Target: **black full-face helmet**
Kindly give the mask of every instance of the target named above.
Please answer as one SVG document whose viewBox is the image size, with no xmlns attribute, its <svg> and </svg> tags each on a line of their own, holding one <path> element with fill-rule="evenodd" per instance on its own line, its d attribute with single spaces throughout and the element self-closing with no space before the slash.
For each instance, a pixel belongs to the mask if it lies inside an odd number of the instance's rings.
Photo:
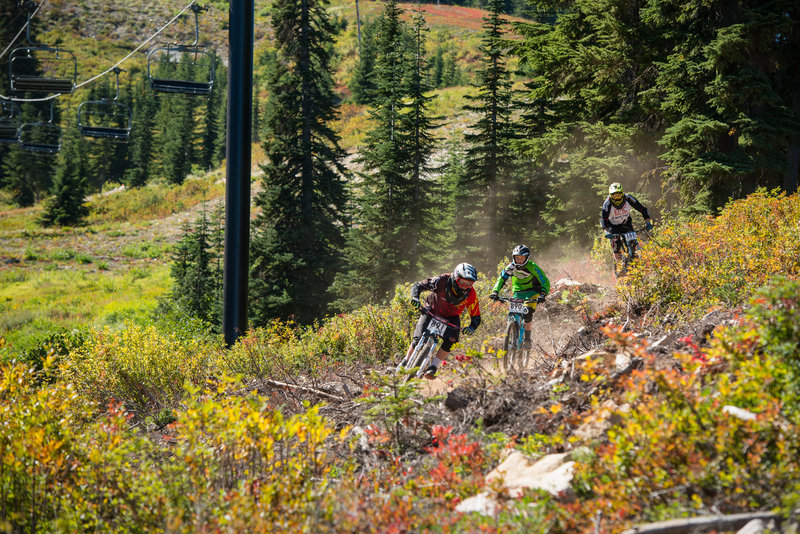
<svg viewBox="0 0 800 534">
<path fill-rule="evenodd" d="M 512 252 L 512 260 L 517 267 L 523 267 L 529 261 L 530 255 L 530 250 L 526 245 L 520 244 L 515 247 Z M 518 255 L 524 258 L 521 263 L 517 260 Z"/>
</svg>

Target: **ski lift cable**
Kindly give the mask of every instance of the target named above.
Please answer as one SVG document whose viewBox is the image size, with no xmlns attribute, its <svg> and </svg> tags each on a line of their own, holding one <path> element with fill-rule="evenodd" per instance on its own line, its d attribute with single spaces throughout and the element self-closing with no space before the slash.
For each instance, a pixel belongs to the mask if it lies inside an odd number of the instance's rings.
<svg viewBox="0 0 800 534">
<path fill-rule="evenodd" d="M 165 24 L 127 55 L 105 71 L 87 80 L 75 85 L 75 89 L 82 87 L 110 73 L 151 41 L 172 24 L 195 4 L 197 0 L 190 0 L 192 1 L 169 21 Z M 55 99 L 63 94 L 59 93 L 50 96 L 39 98 L 23 98 L 11 97 L 0 94 L 0 99 L 21 102 L 40 102 Z"/>
<path fill-rule="evenodd" d="M 0 54 L 0 59 L 3 57 L 19 38 L 22 33 L 26 30 L 31 19 L 36 16 L 37 13 L 41 8 L 44 4 L 46 0 L 42 0 L 42 2 L 38 5 L 36 9 L 17 34 L 11 41 L 5 49 Z"/>
</svg>

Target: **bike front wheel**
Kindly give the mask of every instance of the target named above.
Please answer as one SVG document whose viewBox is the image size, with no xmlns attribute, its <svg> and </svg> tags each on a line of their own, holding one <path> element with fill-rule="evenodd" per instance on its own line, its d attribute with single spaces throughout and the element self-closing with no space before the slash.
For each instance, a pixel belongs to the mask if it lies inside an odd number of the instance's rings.
<svg viewBox="0 0 800 534">
<path fill-rule="evenodd" d="M 503 368 L 505 372 L 507 372 L 512 369 L 519 349 L 518 345 L 519 325 L 513 320 L 508 322 L 506 332 L 505 340 L 503 346 L 505 350 L 503 357 Z"/>
<path fill-rule="evenodd" d="M 405 367 L 409 370 L 413 368 L 420 367 L 416 373 L 409 373 L 406 379 L 408 381 L 415 377 L 420 378 L 425 371 L 432 360 L 431 352 L 435 349 L 435 340 L 431 337 L 425 337 L 420 342 L 409 360 L 410 364 Z"/>
</svg>

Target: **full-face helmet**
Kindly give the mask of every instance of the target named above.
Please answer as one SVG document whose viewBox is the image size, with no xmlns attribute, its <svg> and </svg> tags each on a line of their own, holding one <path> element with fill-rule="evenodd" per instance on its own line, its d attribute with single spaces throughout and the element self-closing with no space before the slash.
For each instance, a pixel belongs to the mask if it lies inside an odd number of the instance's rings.
<svg viewBox="0 0 800 534">
<path fill-rule="evenodd" d="M 526 246 L 522 244 L 515 246 L 512 252 L 512 259 L 514 263 L 517 267 L 522 267 L 529 261 L 530 253 L 530 249 Z"/>
<path fill-rule="evenodd" d="M 457 294 L 462 294 L 469 290 L 478 279 L 477 269 L 473 265 L 466 263 L 460 263 L 455 268 L 451 278 L 453 291 Z"/>
<path fill-rule="evenodd" d="M 623 205 L 624 201 L 624 192 L 622 187 L 620 183 L 615 182 L 610 185 L 609 190 L 609 197 L 613 205 L 620 208 Z"/>
</svg>

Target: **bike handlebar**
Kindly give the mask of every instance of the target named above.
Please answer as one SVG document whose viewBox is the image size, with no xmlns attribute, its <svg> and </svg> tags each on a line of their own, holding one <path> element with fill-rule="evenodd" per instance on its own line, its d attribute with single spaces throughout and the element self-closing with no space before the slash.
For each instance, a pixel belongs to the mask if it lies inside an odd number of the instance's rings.
<svg viewBox="0 0 800 534">
<path fill-rule="evenodd" d="M 521 299 L 508 297 L 498 297 L 497 301 L 502 303 L 511 302 L 523 303 L 534 302 L 536 301 L 536 298 L 525 299 Z"/>
</svg>

